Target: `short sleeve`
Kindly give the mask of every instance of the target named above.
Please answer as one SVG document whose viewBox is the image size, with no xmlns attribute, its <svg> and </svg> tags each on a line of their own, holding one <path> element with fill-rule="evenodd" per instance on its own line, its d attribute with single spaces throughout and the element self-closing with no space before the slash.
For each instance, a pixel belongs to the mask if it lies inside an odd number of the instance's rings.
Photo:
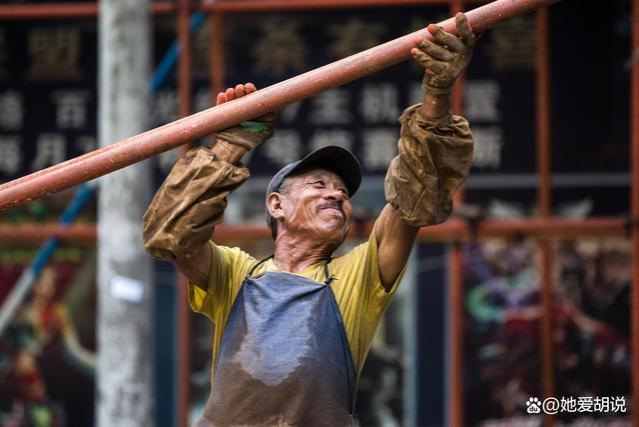
<svg viewBox="0 0 639 427">
<path fill-rule="evenodd" d="M 211 270 L 206 291 L 189 281 L 189 303 L 192 310 L 205 315 L 216 323 L 227 316 L 244 278 L 250 269 L 256 263 L 255 259 L 245 252 L 235 247 L 219 246 L 210 241 L 211 251 Z"/>
<path fill-rule="evenodd" d="M 354 362 L 358 370 L 362 368 L 365 359 L 376 329 L 382 316 L 390 303 L 405 272 L 404 267 L 390 290 L 386 290 L 382 284 L 379 272 L 377 240 L 373 229 L 368 241 L 357 246 L 343 256 L 335 259 L 328 265 L 336 280 L 331 284 L 341 313 L 353 356 Z"/>
</svg>

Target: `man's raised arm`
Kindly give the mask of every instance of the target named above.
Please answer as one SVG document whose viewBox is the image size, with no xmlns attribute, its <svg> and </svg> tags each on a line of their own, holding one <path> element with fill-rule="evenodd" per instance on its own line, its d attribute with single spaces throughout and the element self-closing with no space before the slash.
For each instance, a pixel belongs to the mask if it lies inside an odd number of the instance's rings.
<svg viewBox="0 0 639 427">
<path fill-rule="evenodd" d="M 216 225 L 222 222 L 228 195 L 249 178 L 249 170 L 239 162 L 229 162 L 228 159 L 239 159 L 245 152 L 253 149 L 272 135 L 276 112 L 218 133 L 213 148 L 199 147 L 190 150 L 184 158 L 178 161 L 156 194 L 145 215 L 143 234 L 146 251 L 156 258 L 173 262 L 180 271 L 193 283 L 206 290 L 211 269 L 211 248 L 208 242 L 212 236 Z M 251 82 L 217 94 L 217 105 L 243 96 L 257 90 Z"/>
<path fill-rule="evenodd" d="M 452 115 L 450 111 L 450 96 L 456 80 L 468 65 L 476 39 L 464 14 L 456 15 L 458 38 L 431 24 L 428 29 L 434 38 L 434 42 L 424 39 L 416 40 L 416 46 L 410 53 L 425 69 L 423 84 L 425 94 L 423 103 L 408 108 L 401 116 L 401 135 L 398 145 L 399 153 L 391 162 L 385 180 L 385 192 L 388 203 L 375 223 L 375 231 L 378 244 L 378 262 L 382 283 L 387 290 L 391 288 L 407 261 L 419 228 L 440 223 L 447 219 L 451 212 L 453 195 L 468 175 L 472 161 L 473 141 L 467 121 L 462 117 Z"/>
</svg>

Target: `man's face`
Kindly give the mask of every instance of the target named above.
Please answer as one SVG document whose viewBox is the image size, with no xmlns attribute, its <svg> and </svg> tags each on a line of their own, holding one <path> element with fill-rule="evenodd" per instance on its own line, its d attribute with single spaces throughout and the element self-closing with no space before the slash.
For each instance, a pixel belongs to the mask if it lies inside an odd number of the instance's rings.
<svg viewBox="0 0 639 427">
<path fill-rule="evenodd" d="M 338 245 L 342 243 L 346 236 L 352 215 L 352 208 L 346 187 L 341 178 L 332 172 L 324 169 L 313 169 L 288 178 L 284 187 L 281 192 L 281 204 L 283 225 L 289 232 L 311 238 L 332 241 Z"/>
</svg>

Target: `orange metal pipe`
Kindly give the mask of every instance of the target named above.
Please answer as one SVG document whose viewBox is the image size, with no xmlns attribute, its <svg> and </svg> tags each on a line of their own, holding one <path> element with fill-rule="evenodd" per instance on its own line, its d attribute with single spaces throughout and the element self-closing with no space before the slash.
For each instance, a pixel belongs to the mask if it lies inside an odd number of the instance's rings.
<svg viewBox="0 0 639 427">
<path fill-rule="evenodd" d="M 417 239 L 422 242 L 441 242 L 482 238 L 498 238 L 545 237 L 552 239 L 561 239 L 626 237 L 628 232 L 628 220 L 621 218 L 602 218 L 604 217 L 578 220 L 554 218 L 541 219 L 501 220 L 485 220 L 473 225 L 457 218 L 450 219 L 442 224 L 421 229 Z M 96 239 L 95 225 L 76 225 L 65 228 L 55 224 L 48 225 L 0 225 L 0 245 L 10 243 L 38 242 L 52 236 L 59 237 L 65 240 L 85 240 L 93 243 Z M 238 245 L 271 238 L 270 230 L 266 226 L 252 225 L 223 225 L 216 227 L 215 238 L 217 243 Z M 352 227 L 349 238 L 366 238 L 372 230 L 373 222 L 368 222 L 362 227 Z"/>
<path fill-rule="evenodd" d="M 96 3 L 66 3 L 58 4 L 50 3 L 52 4 L 12 5 L 0 5 L 0 19 L 51 19 L 96 17 L 99 12 L 99 5 Z M 172 2 L 159 2 L 151 4 L 151 9 L 153 13 L 170 13 L 175 11 L 176 7 Z"/>
<path fill-rule="evenodd" d="M 639 63 L 636 56 L 639 51 L 639 0 L 632 0 L 632 41 L 631 45 L 632 53 L 631 57 L 635 58 L 631 72 L 631 158 L 632 182 L 631 186 L 632 238 L 632 280 L 631 303 L 632 383 L 632 402 L 634 425 L 639 425 Z"/>
<path fill-rule="evenodd" d="M 456 426 L 464 426 L 464 410 L 465 406 L 464 391 L 464 347 L 463 343 L 464 333 L 464 278 L 462 248 L 458 240 L 451 245 L 448 263 L 448 281 L 450 287 L 448 309 L 448 329 L 451 338 L 449 352 L 451 359 L 449 367 L 449 378 L 448 415 L 449 425 Z M 456 114 L 462 114 L 463 104 L 463 91 L 464 77 L 462 76 L 456 84 L 452 97 L 452 111 Z M 450 4 L 450 12 L 453 17 L 456 13 L 464 11 L 461 0 L 453 0 Z M 454 203 L 459 204 L 463 202 L 464 194 L 464 188 L 459 188 L 454 197 Z"/>
<path fill-rule="evenodd" d="M 371 74 L 398 63 L 408 58 L 418 36 L 432 37 L 426 30 L 420 30 L 391 41 L 258 91 L 242 98 L 209 109 L 144 133 L 110 145 L 0 186 L 0 211 L 8 209 L 93 179 L 241 122 L 283 107 L 321 92 Z M 484 31 L 497 23 L 553 3 L 559 0 L 498 0 L 467 12 L 469 21 L 475 32 Z M 446 30 L 455 33 L 454 18 L 438 23 Z"/>
<path fill-rule="evenodd" d="M 50 238 L 58 238 L 64 241 L 68 241 L 81 242 L 89 244 L 94 244 L 97 239 L 96 229 L 95 224 L 81 224 L 64 227 L 57 224 L 31 224 L 27 225 L 0 225 L 0 246 L 6 246 L 14 244 L 35 243 L 39 243 Z"/>
<path fill-rule="evenodd" d="M 550 118 L 550 79 L 548 25 L 548 9 L 544 8 L 537 11 L 536 22 L 537 26 L 536 89 L 537 153 L 537 166 L 539 183 L 538 192 L 539 217 L 546 219 L 552 215 L 551 189 L 551 141 Z M 541 257 L 541 298 L 542 312 L 540 334 L 542 388 L 542 394 L 543 398 L 555 396 L 554 347 L 553 337 L 552 298 L 552 250 L 550 242 L 545 238 L 539 241 Z M 554 417 L 550 414 L 544 414 L 544 426 L 550 426 L 554 424 Z"/>
</svg>

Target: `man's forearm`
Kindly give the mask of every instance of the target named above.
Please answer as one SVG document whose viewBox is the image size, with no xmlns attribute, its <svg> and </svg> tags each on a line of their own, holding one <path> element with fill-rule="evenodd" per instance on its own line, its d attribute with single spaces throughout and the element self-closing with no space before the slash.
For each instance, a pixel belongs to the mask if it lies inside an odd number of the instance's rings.
<svg viewBox="0 0 639 427">
<path fill-rule="evenodd" d="M 180 159 L 156 194 L 143 219 L 143 236 L 147 252 L 157 258 L 170 261 L 178 259 L 191 258 L 199 254 L 212 235 L 215 225 L 222 221 L 228 195 L 248 179 L 250 171 L 240 164 L 232 164 L 227 160 L 217 158 L 207 147 L 198 147 L 189 151 L 184 159 Z"/>
<path fill-rule="evenodd" d="M 459 116 L 452 116 L 448 119 L 441 120 L 449 114 L 446 99 L 432 105 L 429 110 L 425 110 L 423 105 L 416 105 L 406 110 L 400 119 L 402 125 L 399 146 L 399 154 L 391 162 L 385 181 L 385 193 L 387 200 L 406 224 L 415 227 L 420 227 L 438 224 L 448 218 L 452 209 L 452 196 L 468 174 L 472 160 L 473 140 L 466 120 Z"/>
<path fill-rule="evenodd" d="M 192 283 L 206 291 L 208 287 L 209 277 L 211 269 L 211 246 L 207 241 L 201 248 L 196 255 L 188 258 L 182 258 L 174 260 L 173 263 L 184 276 Z"/>
<path fill-rule="evenodd" d="M 422 110 L 425 116 L 430 119 L 436 120 L 445 116 L 449 113 L 451 106 L 451 97 L 450 93 L 437 94 L 433 94 L 426 91 L 422 105 Z"/>
<path fill-rule="evenodd" d="M 248 150 L 248 149 L 242 146 L 235 144 L 229 142 L 223 139 L 216 138 L 215 142 L 212 147 L 210 151 L 214 154 L 217 159 L 220 159 L 232 164 L 238 163 L 244 155 Z"/>
</svg>

